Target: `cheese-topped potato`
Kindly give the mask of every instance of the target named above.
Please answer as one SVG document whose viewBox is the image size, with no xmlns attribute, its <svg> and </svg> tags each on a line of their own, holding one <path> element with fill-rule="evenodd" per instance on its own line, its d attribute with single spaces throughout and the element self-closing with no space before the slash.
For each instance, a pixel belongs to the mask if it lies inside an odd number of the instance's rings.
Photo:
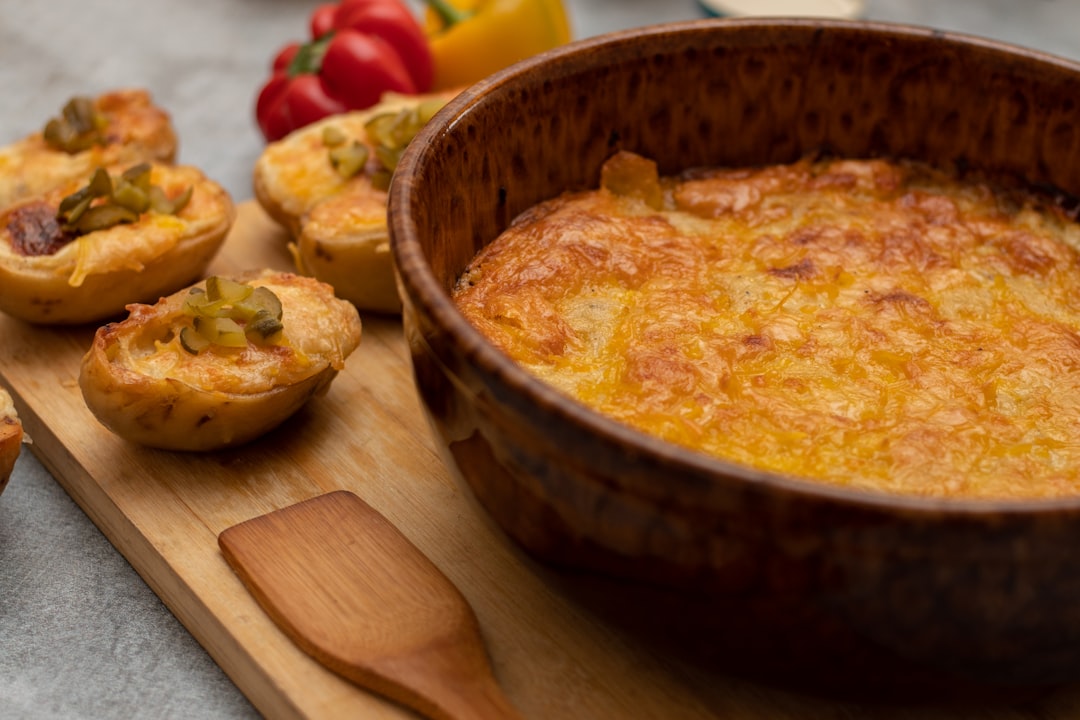
<svg viewBox="0 0 1080 720">
<path fill-rule="evenodd" d="M 0 310 L 30 322 L 45 324 L 73 324 L 100 320 L 122 313 L 127 303 L 150 302 L 199 278 L 224 241 L 235 217 L 234 205 L 226 191 L 195 167 L 143 163 L 99 169 L 0 211 Z"/>
<path fill-rule="evenodd" d="M 256 162 L 253 181 L 256 197 L 269 214 L 289 231 L 295 241 L 292 248 L 298 270 L 332 284 L 338 295 L 364 310 L 388 313 L 400 312 L 401 305 L 394 282 L 386 217 L 387 189 L 394 166 L 408 142 L 438 108 L 454 93 L 406 97 L 389 93 L 375 108 L 332 116 L 298 130 L 267 146 Z"/>
<path fill-rule="evenodd" d="M 72 98 L 54 118 L 42 118 L 41 128 L 19 140 L 0 148 L 0 210 L 24 199 L 35 197 L 57 186 L 88 175 L 97 167 L 146 161 L 173 162 L 177 149 L 177 137 L 167 112 L 153 104 L 150 94 L 142 89 L 124 89 L 105 93 L 95 98 Z"/>
<path fill-rule="evenodd" d="M 19 455 L 23 438 L 23 429 L 12 400 L 6 390 L 0 387 L 0 492 L 2 492 L 8 483 L 15 463 Z"/>
<path fill-rule="evenodd" d="M 556 198 L 528 211 L 480 253 L 459 281 L 454 295 L 464 315 L 522 366 L 582 402 L 644 432 L 746 466 L 844 486 L 922 496 L 976 498 L 1038 498 L 1080 495 L 1080 257 L 1080 227 L 1063 209 L 1041 195 L 890 160 L 821 160 L 759 168 L 703 170 L 658 179 L 655 163 L 623 153 L 604 166 L 601 189 Z"/>
<path fill-rule="evenodd" d="M 361 321 L 353 305 L 334 296 L 332 287 L 313 278 L 265 270 L 230 279 L 214 276 L 150 305 L 132 304 L 128 319 L 101 327 L 82 361 L 79 382 L 86 404 L 99 421 L 122 438 L 141 444 L 171 450 L 207 451 L 245 443 L 278 426 L 314 396 L 325 392 L 361 339 Z"/>
</svg>

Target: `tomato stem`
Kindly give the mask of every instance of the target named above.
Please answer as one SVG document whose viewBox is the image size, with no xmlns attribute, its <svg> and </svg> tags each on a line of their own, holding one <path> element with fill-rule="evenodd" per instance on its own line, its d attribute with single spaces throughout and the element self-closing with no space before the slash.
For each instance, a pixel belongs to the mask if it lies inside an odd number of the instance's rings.
<svg viewBox="0 0 1080 720">
<path fill-rule="evenodd" d="M 330 42 L 334 35 L 333 30 L 312 41 L 301 45 L 288 66 L 287 74 L 290 78 L 305 74 L 316 74 L 320 71 L 325 53 Z"/>
<path fill-rule="evenodd" d="M 439 17 L 445 26 L 449 27 L 462 22 L 472 17 L 474 13 L 461 10 L 455 7 L 446 0 L 424 0 L 428 6 L 432 8 Z"/>
</svg>

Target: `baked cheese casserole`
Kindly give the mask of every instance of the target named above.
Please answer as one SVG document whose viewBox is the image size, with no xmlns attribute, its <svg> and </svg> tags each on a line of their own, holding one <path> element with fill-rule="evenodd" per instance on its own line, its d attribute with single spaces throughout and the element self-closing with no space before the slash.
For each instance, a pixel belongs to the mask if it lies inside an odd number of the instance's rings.
<svg viewBox="0 0 1080 720">
<path fill-rule="evenodd" d="M 1080 495 L 1080 228 L 1061 207 L 1033 191 L 1007 190 L 915 163 L 874 159 L 817 159 L 753 169 L 708 169 L 660 179 L 653 161 L 621 152 L 603 167 L 600 189 L 564 195 L 534 207 L 479 253 L 459 280 L 453 296 L 467 318 L 509 356 L 543 380 L 616 420 L 675 443 L 755 468 L 852 487 L 922 496 L 978 498 L 1034 498 Z"/>
</svg>

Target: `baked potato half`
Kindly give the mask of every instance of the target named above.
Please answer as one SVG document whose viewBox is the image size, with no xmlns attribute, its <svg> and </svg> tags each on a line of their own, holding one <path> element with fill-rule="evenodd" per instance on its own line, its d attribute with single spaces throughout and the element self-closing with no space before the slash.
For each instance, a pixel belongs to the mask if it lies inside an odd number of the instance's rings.
<svg viewBox="0 0 1080 720">
<path fill-rule="evenodd" d="M 174 161 L 178 144 L 177 135 L 167 112 L 154 104 L 147 90 L 134 88 L 111 91 L 94 98 L 72 98 L 54 118 L 42 118 L 42 128 L 0 149 L 0 209 L 44 193 L 57 186 L 88 175 L 97 167 L 148 161 L 170 163 Z"/>
<path fill-rule="evenodd" d="M 266 147 L 255 164 L 253 182 L 255 195 L 263 209 L 289 232 L 294 241 L 291 247 L 298 271 L 332 284 L 337 294 L 363 310 L 384 313 L 399 313 L 401 305 L 395 284 L 386 218 L 387 188 L 396 160 L 414 134 L 455 92 L 438 94 L 411 96 L 388 94 L 379 105 L 369 109 L 332 116 L 300 129 Z"/>
<path fill-rule="evenodd" d="M 5 389 L 0 388 L 0 493 L 4 490 L 7 485 L 15 463 L 20 453 L 24 435 L 22 426 L 15 409 L 12 399 Z"/>
<path fill-rule="evenodd" d="M 305 218 L 298 237 L 291 247 L 298 271 L 317 278 L 333 286 L 338 295 L 364 310 L 389 314 L 400 312 L 401 302 L 396 289 L 386 218 L 386 192 L 373 188 L 368 178 L 357 178 L 341 192 L 316 205 Z"/>
<path fill-rule="evenodd" d="M 127 303 L 151 302 L 200 278 L 221 246 L 235 218 L 235 208 L 226 190 L 192 166 L 140 163 L 130 167 L 101 168 L 0 212 L 0 311 L 37 324 L 75 324 L 102 320 L 122 313 Z M 156 200 L 146 206 L 136 193 L 144 191 Z"/>
<path fill-rule="evenodd" d="M 330 285 L 296 274 L 264 270 L 232 278 L 212 277 L 162 299 L 153 305 L 131 304 L 128 319 L 100 327 L 81 363 L 79 383 L 87 406 L 102 424 L 119 436 L 142 445 L 177 451 L 210 451 L 249 442 L 285 421 L 311 398 L 325 392 L 361 339 L 361 323 L 356 308 L 335 296 Z"/>
</svg>

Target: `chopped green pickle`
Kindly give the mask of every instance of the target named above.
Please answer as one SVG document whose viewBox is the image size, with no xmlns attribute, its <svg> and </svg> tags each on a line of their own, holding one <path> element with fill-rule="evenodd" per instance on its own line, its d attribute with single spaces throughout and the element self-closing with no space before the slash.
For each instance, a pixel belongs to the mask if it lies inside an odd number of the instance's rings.
<svg viewBox="0 0 1080 720">
<path fill-rule="evenodd" d="M 337 172 L 343 177 L 347 179 L 359 174 L 364 168 L 369 156 L 369 149 L 357 140 L 348 145 L 341 145 L 331 148 L 329 155 L 331 163 Z"/>
<path fill-rule="evenodd" d="M 206 282 L 206 294 L 209 300 L 213 301 L 222 300 L 229 302 L 237 302 L 244 299 L 253 292 L 253 288 L 249 285 L 218 276 L 210 276 Z"/>
<path fill-rule="evenodd" d="M 142 162 L 127 169 L 121 175 L 121 179 L 140 188 L 145 191 L 149 191 L 151 184 L 151 176 L 152 168 L 150 164 L 146 162 Z"/>
<path fill-rule="evenodd" d="M 433 99 L 422 102 L 416 107 L 376 114 L 365 122 L 364 129 L 368 139 L 373 146 L 375 156 L 380 166 L 371 172 L 372 186 L 382 190 L 388 189 L 391 177 L 405 149 L 429 120 L 445 105 L 445 100 Z M 337 172 L 347 179 L 359 174 L 366 168 L 369 155 L 368 147 L 358 141 L 348 144 L 345 134 L 335 126 L 328 126 L 323 129 L 323 145 L 329 148 L 328 156 L 331 164 Z"/>
<path fill-rule="evenodd" d="M 170 214 L 174 215 L 179 212 L 189 203 L 192 196 L 193 190 L 192 186 L 187 187 L 180 195 L 173 199 L 169 199 L 161 188 L 157 186 L 152 186 L 149 191 L 150 195 L 150 205 L 152 209 L 160 214 Z"/>
<path fill-rule="evenodd" d="M 67 226 L 76 223 L 82 215 L 89 207 L 94 198 L 89 192 L 87 187 L 82 190 L 63 199 L 58 210 L 58 219 Z"/>
<path fill-rule="evenodd" d="M 420 124 L 425 126 L 434 116 L 447 102 L 442 99 L 431 99 L 423 102 L 418 106 L 417 111 Z"/>
<path fill-rule="evenodd" d="M 348 138 L 344 132 L 338 127 L 334 125 L 328 125 L 323 128 L 322 135 L 323 144 L 328 147 L 336 147 L 345 143 Z"/>
<path fill-rule="evenodd" d="M 65 104 L 59 117 L 50 118 L 43 130 L 43 137 L 47 145 L 56 150 L 72 154 L 84 151 L 97 144 L 104 144 L 106 140 L 103 131 L 107 124 L 106 118 L 97 112 L 92 99 L 84 97 L 74 97 Z"/>
<path fill-rule="evenodd" d="M 208 347 L 212 343 L 191 326 L 184 326 L 179 333 L 179 339 L 182 347 L 188 352 L 193 354 L 197 354 Z"/>
<path fill-rule="evenodd" d="M 283 311 L 280 299 L 266 286 L 255 287 L 220 276 L 212 276 L 206 279 L 206 288 L 192 287 L 184 301 L 183 310 L 186 315 L 193 317 L 193 325 L 180 330 L 180 344 L 186 351 L 196 354 L 210 345 L 238 348 L 247 346 L 249 342 L 267 341 L 283 329 Z"/>
<path fill-rule="evenodd" d="M 211 343 L 226 347 L 247 347 L 248 341 L 244 329 L 236 321 L 229 317 L 211 317 L 195 316 L 193 325 L 194 329 Z"/>
<path fill-rule="evenodd" d="M 100 205 L 87 208 L 72 225 L 79 234 L 85 234 L 113 227 L 120 224 L 137 222 L 138 214 L 124 207 L 117 205 Z"/>
<path fill-rule="evenodd" d="M 151 164 L 143 162 L 133 166 L 114 178 L 101 166 L 95 170 L 86 186 L 63 198 L 59 204 L 56 216 L 65 232 L 78 235 L 106 229 L 124 223 L 136 222 L 140 215 L 151 210 L 160 214 L 176 214 L 190 202 L 193 190 L 189 185 L 177 198 L 169 198 L 161 187 L 151 183 Z"/>
<path fill-rule="evenodd" d="M 280 319 L 273 317 L 268 310 L 259 310 L 247 325 L 248 332 L 255 333 L 263 339 L 267 339 L 283 329 L 283 325 Z"/>
<path fill-rule="evenodd" d="M 123 183 L 118 186 L 113 193 L 113 200 L 116 204 L 129 209 L 140 214 L 150 209 L 151 203 L 148 193 L 135 185 L 128 183 Z"/>
<path fill-rule="evenodd" d="M 392 172 L 396 169 L 405 148 L 391 148 L 380 144 L 376 149 L 376 156 L 384 168 Z"/>
<path fill-rule="evenodd" d="M 107 171 L 100 167 L 98 167 L 92 176 L 88 186 L 90 193 L 95 197 L 105 197 L 110 196 L 113 191 L 113 183 Z"/>
</svg>

